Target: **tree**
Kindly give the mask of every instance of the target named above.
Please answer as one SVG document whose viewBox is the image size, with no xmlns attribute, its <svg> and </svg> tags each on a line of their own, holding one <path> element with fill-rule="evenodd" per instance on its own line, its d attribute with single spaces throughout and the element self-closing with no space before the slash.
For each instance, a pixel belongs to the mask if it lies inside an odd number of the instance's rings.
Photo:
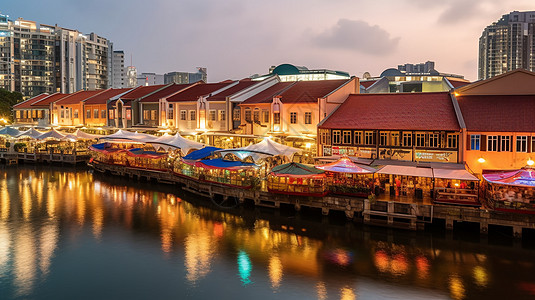
<svg viewBox="0 0 535 300">
<path fill-rule="evenodd" d="M 23 101 L 23 95 L 19 92 L 10 92 L 4 89 L 0 89 L 0 118 L 3 118 L 7 120 L 13 120 L 13 115 L 12 111 L 13 105 Z"/>
</svg>

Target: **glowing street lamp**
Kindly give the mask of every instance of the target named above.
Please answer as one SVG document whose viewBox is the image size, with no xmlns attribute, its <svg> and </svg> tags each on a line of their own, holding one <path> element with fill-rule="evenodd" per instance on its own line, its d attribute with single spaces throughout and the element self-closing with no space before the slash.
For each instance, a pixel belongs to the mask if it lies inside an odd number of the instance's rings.
<svg viewBox="0 0 535 300">
<path fill-rule="evenodd" d="M 528 167 L 529 166 L 533 166 L 535 163 L 530 157 L 527 162 Z"/>
<path fill-rule="evenodd" d="M 484 163 L 486 160 L 485 159 L 481 157 L 481 158 L 478 159 L 479 164 L 480 163 Z"/>
</svg>

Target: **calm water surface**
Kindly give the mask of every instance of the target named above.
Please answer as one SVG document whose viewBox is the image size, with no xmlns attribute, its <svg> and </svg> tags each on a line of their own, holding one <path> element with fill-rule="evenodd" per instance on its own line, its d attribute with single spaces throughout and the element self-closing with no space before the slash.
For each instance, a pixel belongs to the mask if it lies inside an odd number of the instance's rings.
<svg viewBox="0 0 535 300">
<path fill-rule="evenodd" d="M 344 222 L 342 216 L 321 219 L 319 211 L 298 214 L 270 210 L 238 209 L 223 211 L 212 208 L 207 200 L 183 193 L 176 187 L 147 183 L 132 182 L 126 179 L 93 175 L 86 169 L 21 166 L 17 167 L 0 167 L 0 299 L 505 299 L 535 299 L 535 250 L 531 244 L 512 240 L 506 234 L 481 239 L 479 234 L 453 235 L 443 232 L 409 232 L 372 228 Z"/>
</svg>

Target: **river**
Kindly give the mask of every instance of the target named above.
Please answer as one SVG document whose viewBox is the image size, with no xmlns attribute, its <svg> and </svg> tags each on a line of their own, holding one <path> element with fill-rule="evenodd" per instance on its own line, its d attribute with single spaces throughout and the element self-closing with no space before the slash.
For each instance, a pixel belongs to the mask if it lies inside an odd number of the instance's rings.
<svg viewBox="0 0 535 300">
<path fill-rule="evenodd" d="M 415 232 L 370 227 L 345 221 L 344 215 L 321 216 L 320 211 L 281 211 L 243 207 L 226 210 L 217 209 L 206 199 L 182 192 L 178 187 L 95 174 L 86 168 L 23 166 L 0 166 L 0 299 L 506 299 L 535 299 L 535 247 L 532 236 L 520 242 L 503 233 L 485 237 L 469 230 L 452 233 L 437 229 Z"/>
</svg>

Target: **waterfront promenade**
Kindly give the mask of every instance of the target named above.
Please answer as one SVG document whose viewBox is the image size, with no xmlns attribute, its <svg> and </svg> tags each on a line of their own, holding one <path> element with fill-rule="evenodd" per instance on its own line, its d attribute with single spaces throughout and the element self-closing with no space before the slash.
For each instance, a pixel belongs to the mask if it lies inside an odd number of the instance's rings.
<svg viewBox="0 0 535 300">
<path fill-rule="evenodd" d="M 456 223 L 462 223 L 471 222 L 479 225 L 479 229 L 482 234 L 486 234 L 495 226 L 506 227 L 510 229 L 513 236 L 521 238 L 524 230 L 535 230 L 535 215 L 510 213 L 494 211 L 484 207 L 480 208 L 426 203 L 417 200 L 413 202 L 375 199 L 370 199 L 332 195 L 321 197 L 311 197 L 276 194 L 270 193 L 263 189 L 243 189 L 231 188 L 221 184 L 205 182 L 177 175 L 171 172 L 167 172 L 94 162 L 90 164 L 96 171 L 109 174 L 128 177 L 134 179 L 152 181 L 169 184 L 177 184 L 184 190 L 212 199 L 216 203 L 231 207 L 247 203 L 251 203 L 257 206 L 267 207 L 278 209 L 282 206 L 289 206 L 298 211 L 305 207 L 318 210 L 324 215 L 334 212 L 341 212 L 349 219 L 367 224 L 415 230 L 424 229 L 427 224 L 441 222 L 447 230 L 453 230 Z"/>
</svg>

